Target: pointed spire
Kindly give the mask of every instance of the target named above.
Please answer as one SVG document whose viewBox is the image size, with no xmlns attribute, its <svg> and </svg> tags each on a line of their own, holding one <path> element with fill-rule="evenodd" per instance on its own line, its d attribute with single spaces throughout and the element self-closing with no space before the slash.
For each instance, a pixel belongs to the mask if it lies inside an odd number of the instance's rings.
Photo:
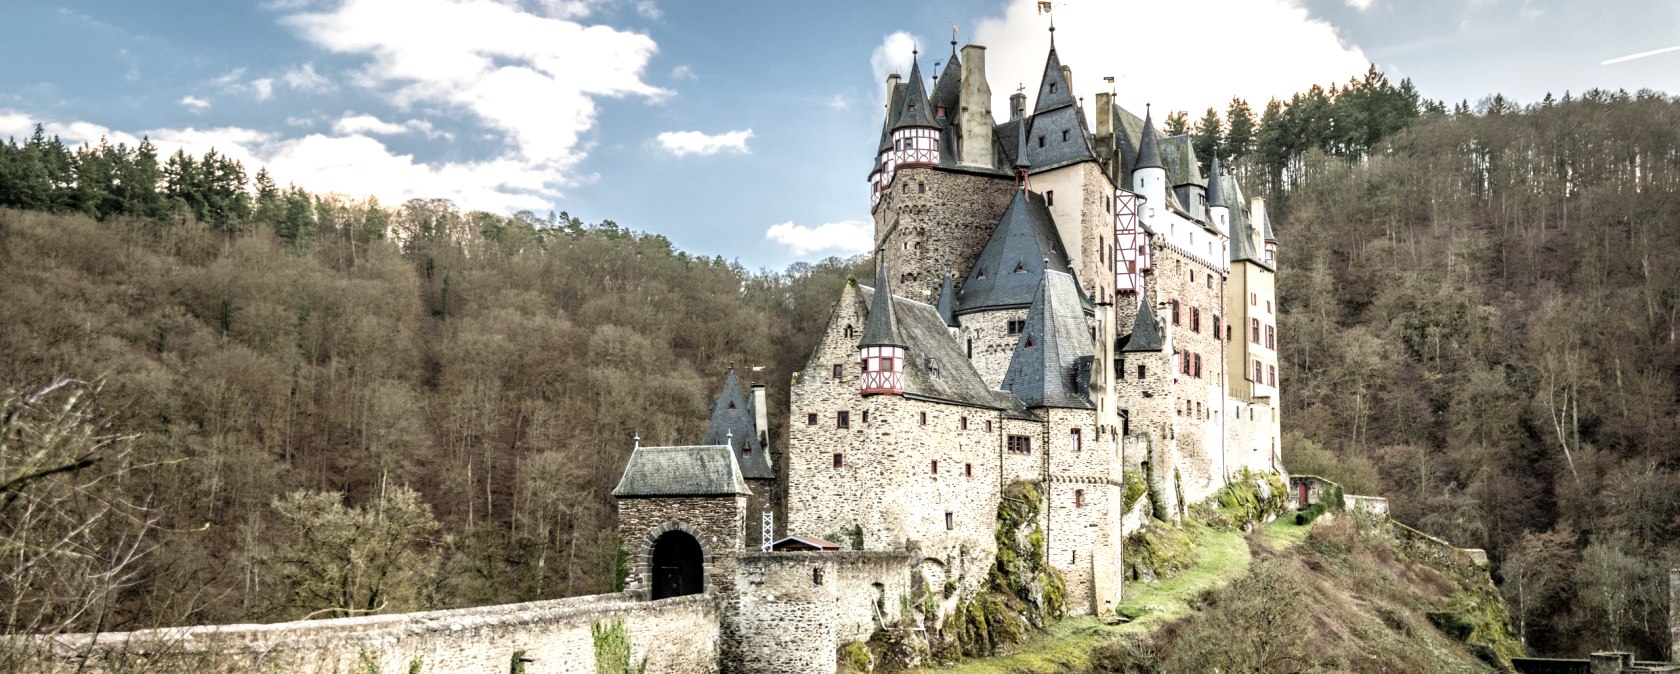
<svg viewBox="0 0 1680 674">
<path fill-rule="evenodd" d="M 903 348 L 905 345 L 899 336 L 885 262 L 884 249 L 876 252 L 878 260 L 876 282 L 868 318 L 858 347 L 891 346 Z"/>
<path fill-rule="evenodd" d="M 956 304 L 953 281 L 953 276 L 949 270 L 944 276 L 936 308 L 940 316 L 948 327 L 957 327 L 958 325 L 954 316 Z"/>
<path fill-rule="evenodd" d="M 1159 352 L 1165 347 L 1159 324 L 1146 297 L 1141 303 L 1131 334 L 1122 350 L 1124 353 L 1147 352 Z"/>
<path fill-rule="evenodd" d="M 1156 137 L 1157 133 L 1152 120 L 1152 113 L 1146 105 L 1146 115 L 1141 135 L 1140 145 L 1135 165 L 1134 170 L 1149 168 L 1165 168 L 1161 160 Z"/>
<path fill-rule="evenodd" d="M 1048 54 L 1039 92 L 1034 111 L 1035 115 L 1061 107 L 1073 105 L 1074 101 L 1070 84 L 1053 43 Z"/>
<path fill-rule="evenodd" d="M 1211 163 L 1207 189 L 1207 204 L 1209 208 L 1220 207 L 1227 207 L 1224 198 L 1224 190 L 1223 186 L 1224 178 L 1221 172 L 1217 153 Z"/>
<path fill-rule="evenodd" d="M 906 94 L 900 105 L 900 113 L 894 129 L 911 128 L 938 128 L 930 110 L 924 79 L 919 69 L 919 60 L 917 52 L 913 52 L 913 65 L 906 87 Z"/>
</svg>

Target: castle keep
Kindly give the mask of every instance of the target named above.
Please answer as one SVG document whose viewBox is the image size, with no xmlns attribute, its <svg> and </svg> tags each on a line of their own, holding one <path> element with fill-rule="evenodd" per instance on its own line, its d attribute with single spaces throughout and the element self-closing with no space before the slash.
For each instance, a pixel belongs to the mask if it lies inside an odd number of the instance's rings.
<svg viewBox="0 0 1680 674">
<path fill-rule="evenodd" d="M 622 536 L 633 566 L 629 586 L 657 598 L 715 589 L 722 603 L 720 656 L 726 672 L 833 671 L 834 648 L 903 620 L 936 625 L 966 596 L 981 590 L 998 554 L 998 507 L 1013 482 L 1037 484 L 1044 559 L 1063 576 L 1069 613 L 1112 613 L 1121 599 L 1123 538 L 1151 517 L 1169 521 L 1244 473 L 1280 472 L 1275 274 L 1278 248 L 1261 199 L 1248 199 L 1215 158 L 1205 174 L 1188 136 L 1163 136 L 1147 109 L 1141 118 L 1101 92 L 1087 109 L 1051 43 L 1035 101 L 1014 94 L 1005 120 L 994 119 L 982 45 L 953 49 L 936 78 L 924 77 L 919 61 L 886 81 L 887 109 L 869 173 L 877 269 L 871 281 L 851 280 L 840 290 L 820 342 L 791 385 L 787 447 L 770 451 L 761 386 L 749 402 L 731 370 L 701 447 L 637 448 L 618 490 Z M 930 606 L 903 598 L 936 595 L 929 587 L 944 590 Z"/>
</svg>

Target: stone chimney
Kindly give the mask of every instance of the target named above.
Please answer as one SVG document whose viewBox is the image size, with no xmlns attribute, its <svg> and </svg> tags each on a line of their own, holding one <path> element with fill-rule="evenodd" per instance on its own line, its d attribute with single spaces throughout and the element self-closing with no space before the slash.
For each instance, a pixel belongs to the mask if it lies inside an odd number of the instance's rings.
<svg viewBox="0 0 1680 674">
<path fill-rule="evenodd" d="M 1077 100 L 1072 83 L 1073 81 L 1070 66 L 1064 65 L 1060 66 L 1064 81 L 1068 90 L 1069 97 Z"/>
<path fill-rule="evenodd" d="M 887 76 L 884 103 L 887 107 L 886 113 L 890 119 L 892 113 L 891 106 L 893 92 L 900 82 L 900 77 L 896 72 Z"/>
<path fill-rule="evenodd" d="M 758 436 L 757 440 L 760 448 L 768 447 L 768 423 L 767 418 L 766 385 L 754 381 L 751 385 L 751 392 L 755 426 Z"/>
<path fill-rule="evenodd" d="M 1010 120 L 1020 119 L 1024 116 L 1024 112 L 1026 97 L 1024 93 L 1018 92 L 1010 96 Z"/>
<path fill-rule="evenodd" d="M 995 157 L 993 130 L 995 123 L 991 109 L 992 94 L 985 74 L 985 46 L 970 44 L 962 47 L 959 99 L 958 128 L 962 142 L 958 152 L 958 160 L 961 165 L 992 167 Z"/>
<path fill-rule="evenodd" d="M 1106 166 L 1113 161 L 1114 151 L 1116 147 L 1112 122 L 1112 108 L 1113 94 L 1109 92 L 1099 92 L 1095 98 L 1095 143 L 1100 159 Z M 1122 184 L 1117 179 L 1115 184 Z"/>
</svg>

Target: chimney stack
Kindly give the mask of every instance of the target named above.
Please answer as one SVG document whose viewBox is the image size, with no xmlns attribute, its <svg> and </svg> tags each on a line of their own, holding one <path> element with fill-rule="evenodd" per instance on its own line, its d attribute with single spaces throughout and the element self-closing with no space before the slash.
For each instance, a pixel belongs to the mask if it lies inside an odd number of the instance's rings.
<svg viewBox="0 0 1680 674">
<path fill-rule="evenodd" d="M 958 160 L 961 165 L 991 167 L 995 159 L 995 151 L 993 143 L 993 130 L 995 122 L 991 109 L 992 94 L 985 73 L 985 46 L 970 44 L 963 47 L 961 54 L 958 125 L 961 142 L 958 152 Z"/>
<path fill-rule="evenodd" d="M 751 392 L 753 412 L 758 444 L 760 448 L 768 448 L 768 423 L 767 418 L 766 385 L 754 381 L 751 385 Z"/>
<path fill-rule="evenodd" d="M 1024 117 L 1024 110 L 1026 98 L 1024 93 L 1018 92 L 1010 96 L 1011 114 L 1010 120 L 1020 119 Z"/>
<path fill-rule="evenodd" d="M 1116 147 L 1112 122 L 1112 108 L 1113 94 L 1109 92 L 1099 92 L 1095 98 L 1095 142 L 1100 159 L 1106 168 L 1113 162 L 1114 151 Z M 1123 184 L 1111 173 L 1111 177 L 1117 185 Z"/>
<path fill-rule="evenodd" d="M 890 108 L 892 99 L 893 92 L 900 82 L 900 77 L 896 72 L 888 76 L 886 81 L 885 104 L 888 108 L 887 113 L 889 120 L 892 113 Z"/>
</svg>

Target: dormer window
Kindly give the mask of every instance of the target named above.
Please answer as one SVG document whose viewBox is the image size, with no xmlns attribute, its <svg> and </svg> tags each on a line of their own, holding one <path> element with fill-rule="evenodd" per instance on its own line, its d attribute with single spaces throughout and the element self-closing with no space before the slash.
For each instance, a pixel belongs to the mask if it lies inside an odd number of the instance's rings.
<svg viewBox="0 0 1680 674">
<path fill-rule="evenodd" d="M 1063 129 L 1062 134 L 1062 141 L 1065 142 L 1069 141 L 1070 137 L 1070 130 Z"/>
<path fill-rule="evenodd" d="M 937 115 L 942 117 L 946 115 L 946 110 L 944 106 L 938 106 L 937 109 Z"/>
<path fill-rule="evenodd" d="M 1045 147 L 1045 137 L 1041 135 L 1037 137 L 1037 144 L 1039 148 Z"/>
<path fill-rule="evenodd" d="M 1024 346 L 1027 348 L 1032 348 L 1034 345 L 1034 338 L 1029 334 L 1026 338 Z"/>
<path fill-rule="evenodd" d="M 1014 269 L 1014 272 L 1019 273 L 1024 271 L 1024 263 L 1018 262 Z"/>
<path fill-rule="evenodd" d="M 1052 82 L 1052 83 L 1049 84 L 1049 92 L 1054 93 L 1056 89 L 1056 84 Z"/>
<path fill-rule="evenodd" d="M 915 104 L 913 103 L 907 105 L 907 112 L 911 113 L 915 112 L 916 108 Z"/>
<path fill-rule="evenodd" d="M 737 405 L 732 401 L 728 403 L 728 409 L 737 409 Z"/>
</svg>

